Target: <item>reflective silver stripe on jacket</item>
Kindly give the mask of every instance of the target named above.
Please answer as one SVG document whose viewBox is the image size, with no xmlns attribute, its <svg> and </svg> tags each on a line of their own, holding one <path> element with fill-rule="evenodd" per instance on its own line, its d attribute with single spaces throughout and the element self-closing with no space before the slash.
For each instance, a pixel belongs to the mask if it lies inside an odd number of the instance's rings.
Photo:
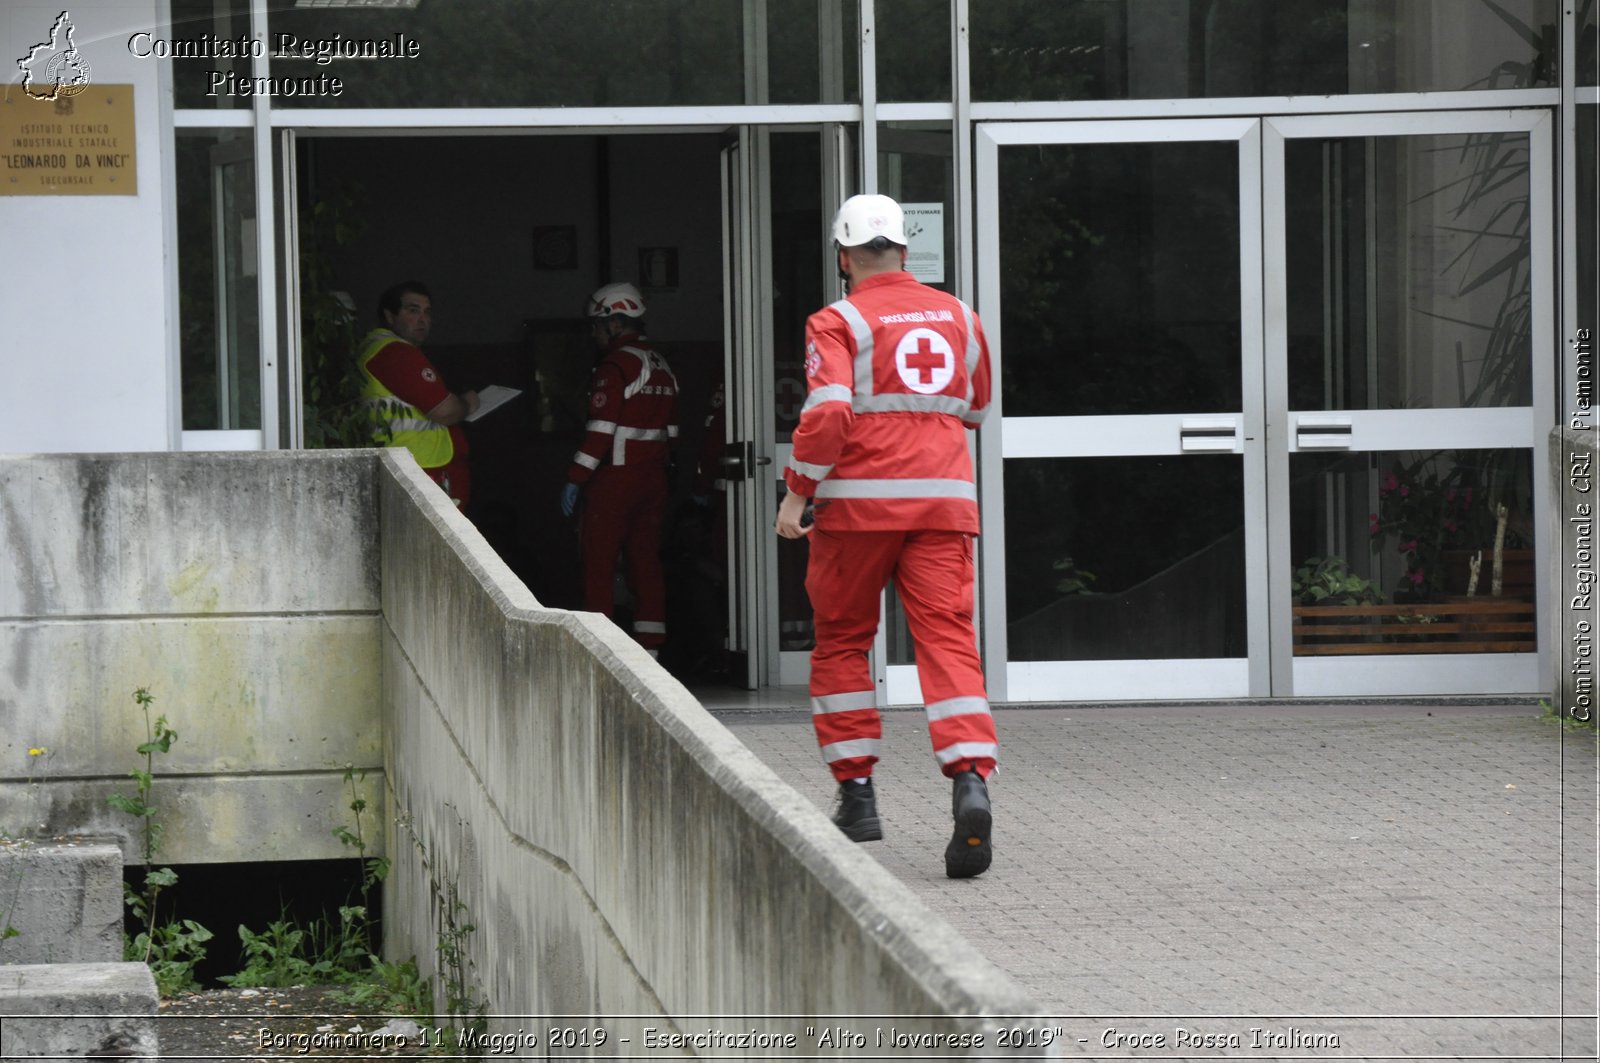
<svg viewBox="0 0 1600 1063">
<path fill-rule="evenodd" d="M 849 386 L 842 384 L 829 384 L 818 388 L 810 392 L 802 408 L 802 414 L 818 406 L 828 402 L 839 402 L 852 403 L 853 395 Z"/>
<path fill-rule="evenodd" d="M 874 387 L 873 359 L 874 343 L 873 334 L 863 314 L 846 298 L 831 304 L 831 308 L 838 312 L 850 328 L 856 342 L 857 352 L 854 367 L 854 396 L 858 398 L 872 396 Z"/>
<path fill-rule="evenodd" d="M 645 634 L 666 634 L 666 624 L 663 622 L 649 621 L 634 621 L 633 628 L 635 632 Z"/>
<path fill-rule="evenodd" d="M 855 398 L 853 410 L 859 414 L 902 412 L 936 413 L 949 414 L 962 419 L 969 415 L 970 401 L 954 395 L 940 395 L 900 394 L 896 393 Z"/>
<path fill-rule="evenodd" d="M 593 420 L 586 423 L 585 430 L 589 432 L 593 432 L 610 435 L 616 433 L 618 425 L 614 422 Z"/>
<path fill-rule="evenodd" d="M 574 462 L 592 471 L 598 469 L 600 463 L 599 459 L 581 451 L 574 454 Z"/>
<path fill-rule="evenodd" d="M 977 502 L 977 492 L 974 482 L 954 479 L 845 479 L 831 478 L 819 484 L 815 497 L 838 499 L 895 499 L 948 498 Z"/>
<path fill-rule="evenodd" d="M 821 748 L 822 757 L 826 762 L 831 763 L 857 757 L 878 756 L 880 748 L 880 739 L 856 739 L 827 745 Z"/>
<path fill-rule="evenodd" d="M 623 398 L 628 399 L 634 397 L 647 385 L 655 372 L 661 372 L 669 379 L 675 393 L 677 389 L 676 378 L 664 360 L 654 352 L 631 346 L 626 346 L 618 349 L 629 352 L 641 361 L 641 370 L 639 376 L 624 389 Z"/>
<path fill-rule="evenodd" d="M 926 709 L 927 718 L 931 721 L 948 719 L 956 716 L 973 715 L 992 715 L 989 704 L 985 698 L 973 696 L 961 696 L 927 704 Z"/>
<path fill-rule="evenodd" d="M 834 469 L 834 465 L 818 465 L 800 461 L 791 456 L 788 464 L 788 468 L 807 478 L 820 481 L 826 479 Z"/>
<path fill-rule="evenodd" d="M 413 432 L 430 431 L 448 431 L 447 427 L 424 417 L 418 418 L 403 415 L 413 412 L 416 408 L 396 396 L 381 396 L 361 400 L 362 407 L 384 421 L 382 428 L 391 433 L 409 431 Z"/>
<path fill-rule="evenodd" d="M 875 708 L 875 696 L 872 690 L 861 691 L 811 697 L 811 707 L 813 715 L 818 715 Z"/>
<path fill-rule="evenodd" d="M 998 745 L 990 743 L 962 742 L 951 745 L 935 751 L 936 758 L 942 765 L 965 759 L 996 759 Z"/>
<path fill-rule="evenodd" d="M 846 298 L 831 305 L 850 326 L 857 348 L 854 370 L 855 384 L 852 399 L 853 412 L 860 414 L 907 412 L 947 414 L 963 419 L 968 417 L 974 392 L 973 378 L 979 355 L 972 312 L 961 302 L 967 325 L 967 344 L 966 359 L 968 376 L 966 396 L 942 395 L 923 395 L 914 393 L 879 395 L 875 394 L 873 361 L 874 341 L 873 334 L 863 314 Z M 813 405 L 813 398 L 809 397 L 802 413 Z M 815 396 L 828 389 L 822 388 L 811 394 Z"/>
<path fill-rule="evenodd" d="M 628 441 L 653 441 L 666 442 L 676 433 L 671 429 L 657 429 L 617 426 L 613 445 L 612 464 L 618 466 L 625 465 L 625 447 Z"/>
</svg>

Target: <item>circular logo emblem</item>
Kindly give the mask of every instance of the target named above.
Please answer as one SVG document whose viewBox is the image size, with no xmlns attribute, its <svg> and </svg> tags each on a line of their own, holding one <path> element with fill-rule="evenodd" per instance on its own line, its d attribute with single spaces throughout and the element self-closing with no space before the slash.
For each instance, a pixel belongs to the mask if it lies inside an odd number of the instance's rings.
<svg viewBox="0 0 1600 1063">
<path fill-rule="evenodd" d="M 601 392 L 596 392 L 592 399 L 592 404 L 597 410 L 606 404 L 607 400 L 605 393 Z"/>
<path fill-rule="evenodd" d="M 65 52 L 61 52 L 52 57 L 46 68 L 45 80 L 56 85 L 56 93 L 61 96 L 69 97 L 78 95 L 88 87 L 91 74 L 89 65 L 77 50 Z"/>
<path fill-rule="evenodd" d="M 436 372 L 431 368 L 424 368 L 421 372 L 422 379 L 430 383 L 439 380 Z"/>
<path fill-rule="evenodd" d="M 820 370 L 821 366 L 820 354 L 814 342 L 807 345 L 807 356 L 805 360 L 805 369 L 807 377 L 815 377 Z"/>
<path fill-rule="evenodd" d="M 949 385 L 955 374 L 955 358 L 953 350 L 943 335 L 931 329 L 917 328 L 908 332 L 897 345 L 895 354 L 897 370 L 901 379 L 912 391 L 922 394 L 933 394 L 941 392 Z"/>
</svg>

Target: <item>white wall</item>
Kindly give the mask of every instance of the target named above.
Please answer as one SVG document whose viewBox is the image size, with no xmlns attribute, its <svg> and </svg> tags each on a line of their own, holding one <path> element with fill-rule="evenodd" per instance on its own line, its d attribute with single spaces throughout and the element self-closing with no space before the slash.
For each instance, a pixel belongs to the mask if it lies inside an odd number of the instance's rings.
<svg viewBox="0 0 1600 1063">
<path fill-rule="evenodd" d="M 77 47 L 90 66 L 91 84 L 133 84 L 138 192 L 136 196 L 0 196 L 0 247 L 7 264 L 0 294 L 0 368 L 7 381 L 7 413 L 0 421 L 0 453 L 164 450 L 174 448 L 168 334 L 162 216 L 162 155 L 167 146 L 160 130 L 156 61 L 132 57 L 125 44 L 132 33 L 156 28 L 156 0 L 78 0 L 70 5 Z M 7 94 L 22 93 L 15 60 L 47 37 L 64 4 L 10 0 L 0 7 L 0 58 L 5 61 Z"/>
</svg>

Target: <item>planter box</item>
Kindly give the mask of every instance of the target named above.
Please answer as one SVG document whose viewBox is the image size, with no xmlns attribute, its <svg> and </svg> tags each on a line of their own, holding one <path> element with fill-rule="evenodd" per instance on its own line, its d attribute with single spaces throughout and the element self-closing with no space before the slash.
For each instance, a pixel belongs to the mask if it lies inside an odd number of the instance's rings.
<svg viewBox="0 0 1600 1063">
<path fill-rule="evenodd" d="M 1495 653 L 1534 652 L 1537 644 L 1533 601 L 1475 596 L 1448 601 L 1399 605 L 1294 606 L 1294 655 L 1299 656 L 1376 655 L 1440 653 Z"/>
</svg>

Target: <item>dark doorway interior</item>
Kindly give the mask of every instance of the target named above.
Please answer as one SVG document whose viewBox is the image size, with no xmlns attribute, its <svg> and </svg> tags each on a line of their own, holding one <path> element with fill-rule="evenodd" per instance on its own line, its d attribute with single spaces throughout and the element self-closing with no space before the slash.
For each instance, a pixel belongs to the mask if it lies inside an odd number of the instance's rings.
<svg viewBox="0 0 1600 1063">
<path fill-rule="evenodd" d="M 579 525 L 558 509 L 568 464 L 583 435 L 589 373 L 596 357 L 581 310 L 587 293 L 612 280 L 634 282 L 645 296 L 650 340 L 669 359 L 680 386 L 674 491 L 663 546 L 668 576 L 669 638 L 662 661 L 681 678 L 705 682 L 721 675 L 727 623 L 718 542 L 724 534 L 719 508 L 697 504 L 695 482 L 712 397 L 723 374 L 722 209 L 718 135 L 691 133 L 664 135 L 411 136 L 303 138 L 299 146 L 303 205 L 323 212 L 316 225 L 340 238 L 318 240 L 319 269 L 302 271 L 349 295 L 358 336 L 372 326 L 379 292 L 399 279 L 422 279 L 433 292 L 434 322 L 426 352 L 453 391 L 498 384 L 522 390 L 522 396 L 468 427 L 474 487 L 467 515 L 543 605 L 579 608 Z M 619 622 L 626 623 L 627 595 L 619 580 Z"/>
</svg>

